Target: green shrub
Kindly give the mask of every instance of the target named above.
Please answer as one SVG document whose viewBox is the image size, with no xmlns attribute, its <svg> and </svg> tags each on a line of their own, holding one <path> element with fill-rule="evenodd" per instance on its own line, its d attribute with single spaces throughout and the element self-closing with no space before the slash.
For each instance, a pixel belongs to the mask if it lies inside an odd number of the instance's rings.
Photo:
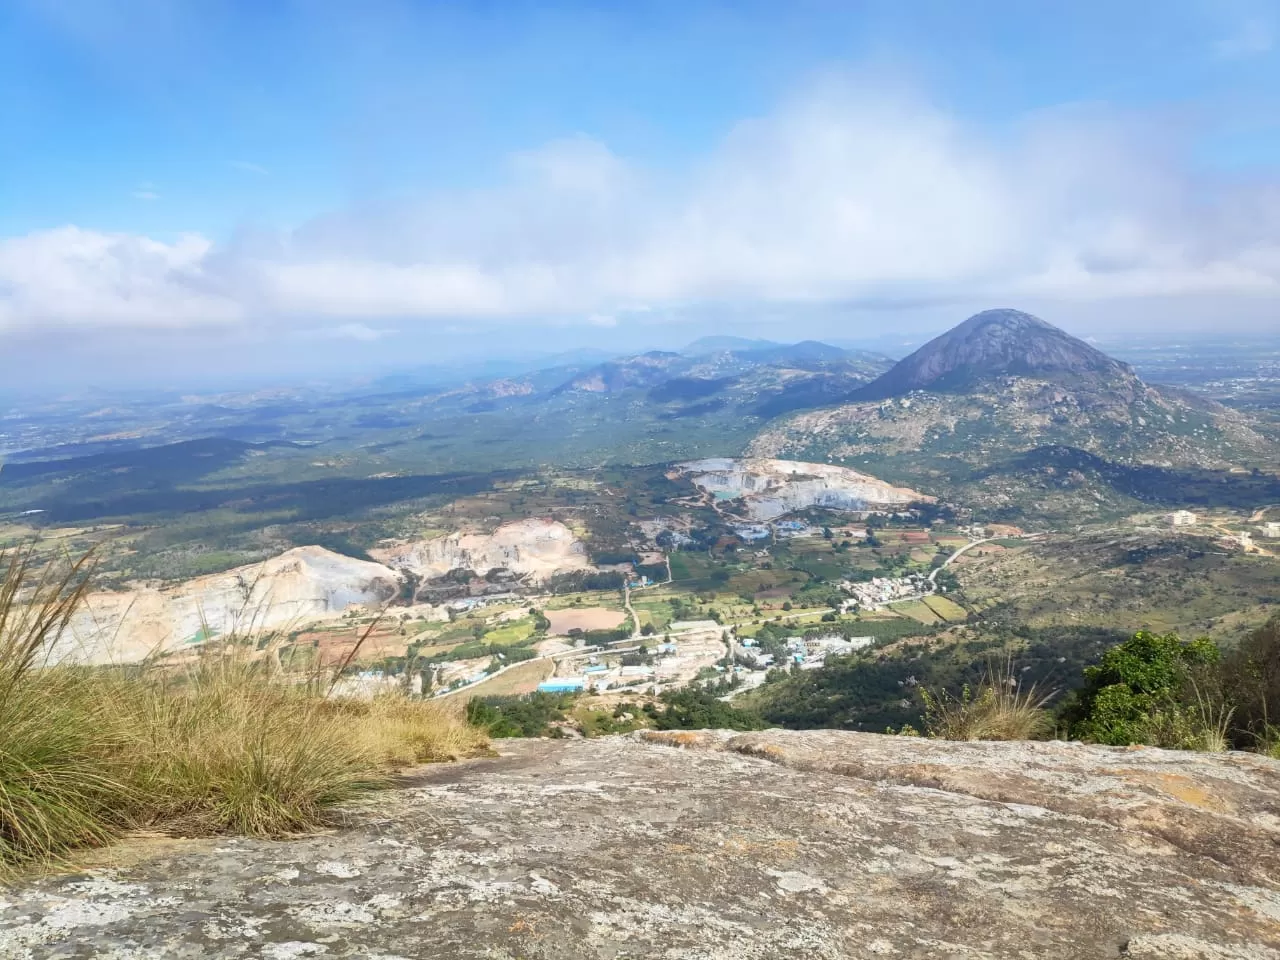
<svg viewBox="0 0 1280 960">
<path fill-rule="evenodd" d="M 1225 718 L 1229 721 L 1230 709 L 1223 700 L 1216 672 L 1221 653 L 1211 639 L 1202 637 L 1185 643 L 1175 634 L 1159 634 L 1143 631 L 1105 652 L 1098 664 L 1084 669 L 1086 682 L 1066 714 L 1073 737 L 1114 746 L 1141 743 L 1174 748 L 1201 748 L 1217 744 Z"/>
<path fill-rule="evenodd" d="M 659 730 L 686 729 L 717 729 L 758 730 L 768 726 L 757 713 L 737 708 L 721 700 L 712 693 L 696 686 L 691 686 L 680 690 L 664 692 L 660 697 L 661 707 L 651 704 L 645 705 L 644 712 L 649 716 L 653 727 Z"/>
<path fill-rule="evenodd" d="M 1256 747 L 1264 752 L 1280 743 L 1280 629 L 1280 616 L 1276 616 L 1264 625 L 1247 635 L 1239 644 L 1224 655 L 1221 667 L 1223 686 L 1236 706 L 1236 730 L 1233 738 L 1235 745 L 1244 748 Z"/>
<path fill-rule="evenodd" d="M 489 735 L 496 738 L 536 737 L 549 735 L 552 723 L 565 722 L 567 710 L 571 709 L 575 698 L 573 694 L 536 693 L 520 696 L 495 696 L 469 699 L 466 708 L 466 716 L 470 723 L 486 730 Z"/>
</svg>

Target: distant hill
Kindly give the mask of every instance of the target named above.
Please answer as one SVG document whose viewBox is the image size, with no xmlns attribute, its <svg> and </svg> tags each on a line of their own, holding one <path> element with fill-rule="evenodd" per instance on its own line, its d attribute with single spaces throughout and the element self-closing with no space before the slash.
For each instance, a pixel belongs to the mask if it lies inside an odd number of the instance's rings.
<svg viewBox="0 0 1280 960">
<path fill-rule="evenodd" d="M 1148 386 L 1129 366 L 1038 318 L 1018 310 L 1002 309 L 981 312 L 916 350 L 873 381 L 824 406 L 768 424 L 747 447 L 748 455 L 827 461 L 865 469 L 889 481 L 909 483 L 934 494 L 954 497 L 986 510 L 989 517 L 1076 516 L 1118 511 L 1145 498 L 1133 485 L 1133 471 L 1094 469 L 1082 480 L 1079 471 L 1056 471 L 1049 457 L 1039 473 L 1028 472 L 1027 454 L 1040 448 L 1071 449 L 1126 468 L 1143 465 L 1180 470 L 1217 471 L 1275 467 L 1280 461 L 1280 444 L 1246 414 L 1175 389 Z M 1203 492 L 1205 476 L 1198 472 L 1197 489 Z"/>
<path fill-rule="evenodd" d="M 682 349 L 680 353 L 693 357 L 710 355 L 715 353 L 753 351 L 782 346 L 779 342 L 762 339 L 755 339 L 726 335 L 713 335 L 699 338 Z"/>
<path fill-rule="evenodd" d="M 770 418 L 785 412 L 825 405 L 842 399 L 886 369 L 890 361 L 873 354 L 845 350 L 815 340 L 783 345 L 731 337 L 716 337 L 697 342 L 735 348 L 696 354 L 655 351 L 611 360 L 576 372 L 551 392 L 552 396 L 567 394 L 619 394 L 643 389 L 645 401 L 657 405 L 700 400 L 699 412 L 707 412 L 706 399 L 717 395 L 718 409 L 730 408 L 742 415 Z M 750 349 L 738 349 L 745 343 Z"/>
<path fill-rule="evenodd" d="M 1138 393 L 1142 385 L 1130 367 L 1035 316 L 1012 309 L 992 309 L 977 314 L 916 350 L 856 395 L 860 399 L 879 399 L 903 395 L 911 391 L 964 392 L 998 376 L 1030 376 L 1119 390 L 1131 397 Z"/>
</svg>

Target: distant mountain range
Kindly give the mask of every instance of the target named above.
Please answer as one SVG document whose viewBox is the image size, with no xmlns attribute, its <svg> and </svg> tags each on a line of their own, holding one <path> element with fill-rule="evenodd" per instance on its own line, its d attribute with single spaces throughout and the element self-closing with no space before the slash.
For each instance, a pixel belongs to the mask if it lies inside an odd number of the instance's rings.
<svg viewBox="0 0 1280 960">
<path fill-rule="evenodd" d="M 45 508 L 47 488 L 82 506 L 137 464 L 169 476 L 165 452 L 129 459 L 130 451 L 214 438 L 255 445 L 253 449 L 194 459 L 174 450 L 181 475 L 217 464 L 249 472 L 253 460 L 289 460 L 291 475 L 319 480 L 343 470 L 360 482 L 538 467 L 594 467 L 606 464 L 652 464 L 740 454 L 842 465 L 978 509 L 990 518 L 1045 517 L 1070 518 L 1137 509 L 1145 489 L 1160 503 L 1182 484 L 1207 496 L 1280 503 L 1280 442 L 1274 422 L 1172 387 L 1147 385 L 1130 367 L 1029 313 L 1003 309 L 980 312 L 896 362 L 880 354 L 810 340 L 791 344 L 732 337 L 705 337 L 680 350 L 607 357 L 581 352 L 539 369 L 434 383 L 383 380 L 358 389 L 231 395 L 105 408 L 92 416 L 53 409 L 28 449 L 11 457 L 0 478 L 0 509 Z M 15 468 L 19 462 L 75 457 L 57 467 Z M 129 455 L 115 467 L 84 457 Z"/>
<path fill-rule="evenodd" d="M 551 394 L 619 394 L 637 390 L 645 390 L 645 399 L 656 406 L 700 401 L 700 412 L 713 402 L 722 407 L 730 405 L 744 415 L 768 419 L 791 410 L 818 406 L 843 399 L 887 369 L 891 362 L 885 357 L 863 351 L 847 350 L 817 341 L 783 344 L 729 337 L 700 339 L 683 352 L 652 351 L 632 357 L 618 358 L 579 370 L 552 390 Z"/>
</svg>

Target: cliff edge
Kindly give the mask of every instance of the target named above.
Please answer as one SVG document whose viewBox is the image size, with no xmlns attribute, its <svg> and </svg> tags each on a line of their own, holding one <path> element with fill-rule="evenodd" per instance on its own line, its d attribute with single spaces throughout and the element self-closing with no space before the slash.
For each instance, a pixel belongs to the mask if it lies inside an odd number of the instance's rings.
<svg viewBox="0 0 1280 960">
<path fill-rule="evenodd" d="M 430 768 L 349 813 L 342 829 L 289 842 L 137 840 L 108 852 L 113 862 L 77 875 L 30 880 L 0 893 L 0 957 L 143 958 L 636 958 L 1060 958 L 1115 957 L 1208 960 L 1280 959 L 1280 763 L 1245 754 L 1210 755 L 1059 743 L 958 743 L 829 731 L 760 733 L 684 732 L 577 741 L 506 741 L 496 758 Z"/>
</svg>

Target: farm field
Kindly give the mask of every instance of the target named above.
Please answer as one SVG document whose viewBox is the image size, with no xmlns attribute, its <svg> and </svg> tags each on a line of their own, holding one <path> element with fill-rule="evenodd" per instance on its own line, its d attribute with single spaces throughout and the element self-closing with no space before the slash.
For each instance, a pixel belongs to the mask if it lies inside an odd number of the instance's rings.
<svg viewBox="0 0 1280 960">
<path fill-rule="evenodd" d="M 942 622 L 944 618 L 940 616 L 925 602 L 921 600 L 911 600 L 892 604 L 891 609 L 902 615 L 916 620 L 923 624 L 930 625 Z"/>
<path fill-rule="evenodd" d="M 626 621 L 625 611 L 607 609 L 603 607 L 585 607 L 583 608 L 565 608 L 548 610 L 545 615 L 550 623 L 550 633 L 563 636 L 575 630 L 584 632 L 594 630 L 605 630 L 617 628 Z"/>
<path fill-rule="evenodd" d="M 538 684 L 552 676 L 554 669 L 554 662 L 548 659 L 541 659 L 519 664 L 500 674 L 468 688 L 465 695 L 468 697 L 513 696 L 531 693 L 537 689 Z"/>
<path fill-rule="evenodd" d="M 924 598 L 923 602 L 935 615 L 944 620 L 954 622 L 964 621 L 968 616 L 967 611 L 957 603 L 944 596 L 937 594 Z"/>
</svg>

